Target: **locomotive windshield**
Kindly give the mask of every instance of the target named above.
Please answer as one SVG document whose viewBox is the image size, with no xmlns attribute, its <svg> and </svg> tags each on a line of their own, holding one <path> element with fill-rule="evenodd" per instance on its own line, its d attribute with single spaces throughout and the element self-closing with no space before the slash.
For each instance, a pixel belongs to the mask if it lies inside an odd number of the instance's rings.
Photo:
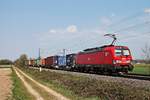
<svg viewBox="0 0 150 100">
<path fill-rule="evenodd" d="M 127 56 L 130 55 L 129 50 L 123 50 L 123 55 Z"/>
<path fill-rule="evenodd" d="M 122 54 L 122 50 L 120 49 L 116 49 L 115 52 L 116 57 L 117 56 L 121 56 Z"/>
<path fill-rule="evenodd" d="M 130 55 L 130 53 L 128 49 L 120 49 L 116 48 L 115 51 L 115 55 L 118 56 L 126 56 Z"/>
</svg>

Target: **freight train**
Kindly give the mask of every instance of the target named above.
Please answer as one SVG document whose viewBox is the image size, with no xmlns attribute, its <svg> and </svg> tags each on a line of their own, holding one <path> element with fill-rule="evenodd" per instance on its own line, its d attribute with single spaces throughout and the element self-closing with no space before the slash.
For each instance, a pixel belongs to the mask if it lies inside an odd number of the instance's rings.
<svg viewBox="0 0 150 100">
<path fill-rule="evenodd" d="M 54 69 L 59 69 L 75 71 L 88 72 L 95 72 L 102 73 L 106 72 L 111 73 L 118 73 L 122 72 L 124 73 L 128 73 L 128 71 L 132 71 L 133 69 L 131 52 L 127 46 L 117 46 L 113 45 L 114 40 L 111 45 L 107 45 L 99 47 L 86 49 L 80 52 L 72 54 L 68 54 L 63 56 L 57 56 L 59 55 L 54 56 L 50 56 L 42 59 L 31 59 L 27 61 L 27 65 L 30 66 L 40 67 Z"/>
</svg>

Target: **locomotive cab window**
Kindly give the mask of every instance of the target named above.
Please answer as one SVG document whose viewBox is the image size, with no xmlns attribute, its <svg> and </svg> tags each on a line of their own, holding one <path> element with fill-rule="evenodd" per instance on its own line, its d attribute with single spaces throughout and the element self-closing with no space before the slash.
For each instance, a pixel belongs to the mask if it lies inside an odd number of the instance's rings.
<svg viewBox="0 0 150 100">
<path fill-rule="evenodd" d="M 122 54 L 122 53 L 121 49 L 115 49 L 115 55 L 117 56 L 121 56 Z"/>
<path fill-rule="evenodd" d="M 118 56 L 129 56 L 130 54 L 129 50 L 127 49 L 117 49 L 119 48 L 115 49 L 115 55 Z"/>
<path fill-rule="evenodd" d="M 130 53 L 129 50 L 123 50 L 123 55 L 127 56 L 131 54 Z"/>
</svg>

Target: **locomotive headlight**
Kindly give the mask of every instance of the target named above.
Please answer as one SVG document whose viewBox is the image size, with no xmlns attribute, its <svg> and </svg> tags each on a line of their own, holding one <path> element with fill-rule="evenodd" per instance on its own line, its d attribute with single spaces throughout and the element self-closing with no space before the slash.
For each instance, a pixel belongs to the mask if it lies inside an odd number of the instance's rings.
<svg viewBox="0 0 150 100">
<path fill-rule="evenodd" d="M 122 61 L 120 60 L 116 60 L 116 63 L 122 63 Z"/>
<path fill-rule="evenodd" d="M 122 61 L 120 60 L 113 60 L 113 64 L 122 63 Z"/>
<path fill-rule="evenodd" d="M 113 64 L 116 64 L 116 60 L 113 60 Z"/>
<path fill-rule="evenodd" d="M 126 63 L 131 63 L 131 61 L 129 60 L 127 60 Z"/>
</svg>

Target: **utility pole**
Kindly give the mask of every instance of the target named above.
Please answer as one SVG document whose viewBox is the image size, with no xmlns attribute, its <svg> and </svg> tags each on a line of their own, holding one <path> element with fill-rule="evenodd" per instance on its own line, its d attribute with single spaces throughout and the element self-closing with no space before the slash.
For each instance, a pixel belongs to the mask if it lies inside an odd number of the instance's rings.
<svg viewBox="0 0 150 100">
<path fill-rule="evenodd" d="M 39 47 L 39 57 L 37 58 L 41 59 L 41 53 L 40 55 L 41 52 Z"/>
<path fill-rule="evenodd" d="M 63 49 L 63 56 L 67 55 L 66 54 L 66 49 Z"/>
</svg>

